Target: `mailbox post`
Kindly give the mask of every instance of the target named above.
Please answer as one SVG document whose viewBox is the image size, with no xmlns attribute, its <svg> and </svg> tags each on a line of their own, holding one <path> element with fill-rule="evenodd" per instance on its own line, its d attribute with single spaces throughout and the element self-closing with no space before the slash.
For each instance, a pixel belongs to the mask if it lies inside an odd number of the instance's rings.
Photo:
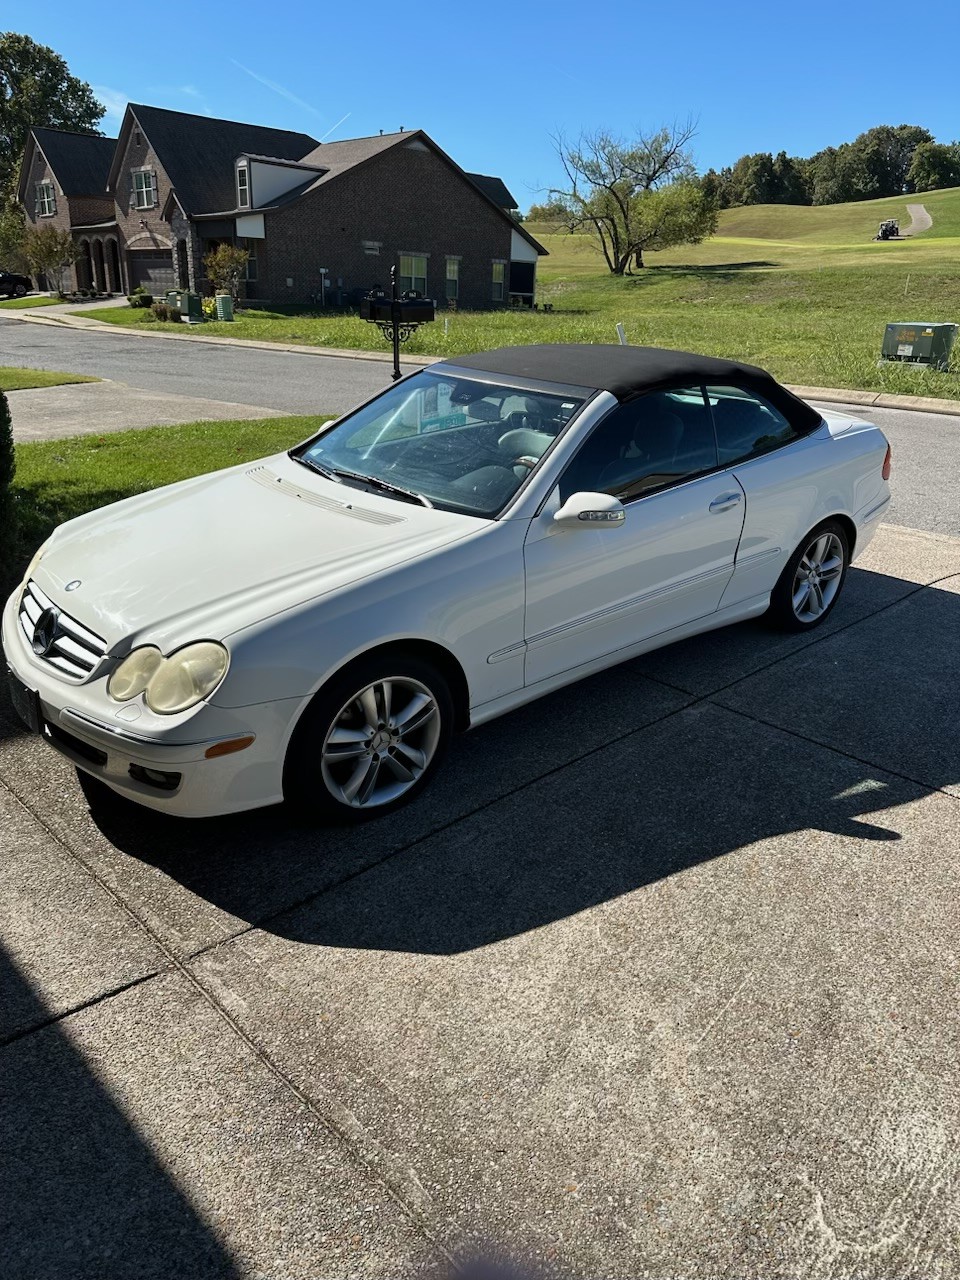
<svg viewBox="0 0 960 1280">
<path fill-rule="evenodd" d="M 433 300 L 424 298 L 415 292 L 405 292 L 402 296 L 398 294 L 397 269 L 394 265 L 391 269 L 391 295 L 389 299 L 383 290 L 373 290 L 360 301 L 360 315 L 362 319 L 378 325 L 385 339 L 392 341 L 393 349 L 393 380 L 398 380 L 402 376 L 400 368 L 400 344 L 408 339 L 421 323 L 432 322 L 435 318 L 435 304 Z"/>
</svg>

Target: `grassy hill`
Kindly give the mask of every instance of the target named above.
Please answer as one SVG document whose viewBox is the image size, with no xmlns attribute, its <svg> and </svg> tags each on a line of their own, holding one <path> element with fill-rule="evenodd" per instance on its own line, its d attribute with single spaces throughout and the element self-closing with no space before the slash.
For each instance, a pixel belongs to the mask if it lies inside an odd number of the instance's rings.
<svg viewBox="0 0 960 1280">
<path fill-rule="evenodd" d="M 630 341 L 680 347 L 755 361 L 787 381 L 812 385 L 863 388 L 960 398 L 960 349 L 955 356 L 958 374 L 942 374 L 904 366 L 876 365 L 885 322 L 901 320 L 960 321 L 960 188 L 915 196 L 825 207 L 757 206 L 722 211 L 717 234 L 703 244 L 647 255 L 648 268 L 622 280 L 610 277 L 592 238 L 532 224 L 529 228 L 551 252 L 539 267 L 542 297 L 556 307 L 553 341 L 613 341 L 615 321 L 624 321 Z M 910 221 L 907 203 L 923 203 L 934 221 L 931 230 L 908 240 L 874 242 L 878 221 L 894 216 L 904 228 Z"/>
</svg>

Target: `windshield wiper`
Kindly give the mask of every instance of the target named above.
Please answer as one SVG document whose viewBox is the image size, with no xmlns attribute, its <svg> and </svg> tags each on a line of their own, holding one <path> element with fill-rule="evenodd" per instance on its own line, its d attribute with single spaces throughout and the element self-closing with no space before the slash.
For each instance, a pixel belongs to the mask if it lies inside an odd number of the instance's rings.
<svg viewBox="0 0 960 1280">
<path fill-rule="evenodd" d="M 296 461 L 310 469 L 325 478 L 341 483 L 334 469 L 324 467 L 305 455 L 290 455 Z"/>
<path fill-rule="evenodd" d="M 344 479 L 360 481 L 373 488 L 397 495 L 409 501 L 415 501 L 432 510 L 433 504 L 425 495 L 398 485 L 375 476 L 340 468 L 331 468 L 336 476 Z"/>
<path fill-rule="evenodd" d="M 424 495 L 375 476 L 365 474 L 342 468 L 321 465 L 305 454 L 295 455 L 295 460 L 324 477 L 339 483 L 348 480 L 359 481 L 373 488 L 394 494 L 406 500 L 416 502 L 432 509 L 433 503 Z"/>
</svg>

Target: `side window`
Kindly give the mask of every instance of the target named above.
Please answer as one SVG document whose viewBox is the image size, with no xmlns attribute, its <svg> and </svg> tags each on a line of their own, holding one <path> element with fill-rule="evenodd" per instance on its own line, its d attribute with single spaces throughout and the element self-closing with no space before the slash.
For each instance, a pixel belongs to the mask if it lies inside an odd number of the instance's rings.
<svg viewBox="0 0 960 1280">
<path fill-rule="evenodd" d="M 647 394 L 616 409 L 597 426 L 568 467 L 559 482 L 562 502 L 576 492 L 605 492 L 627 501 L 717 468 L 718 462 L 712 420 L 700 386 Z"/>
<path fill-rule="evenodd" d="M 706 392 L 713 413 L 721 465 L 727 465 L 772 450 L 797 438 L 797 433 L 780 413 L 755 395 L 734 387 L 706 387 Z"/>
</svg>

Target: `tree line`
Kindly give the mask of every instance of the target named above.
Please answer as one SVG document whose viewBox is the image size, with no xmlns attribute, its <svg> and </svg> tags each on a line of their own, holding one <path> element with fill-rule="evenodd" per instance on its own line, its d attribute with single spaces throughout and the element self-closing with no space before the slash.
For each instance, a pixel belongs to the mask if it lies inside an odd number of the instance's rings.
<svg viewBox="0 0 960 1280">
<path fill-rule="evenodd" d="M 763 152 L 741 156 L 732 166 L 708 170 L 700 180 L 704 192 L 718 208 L 758 204 L 821 205 L 861 201 L 960 186 L 960 142 L 938 143 L 930 132 L 919 125 L 879 125 L 860 134 L 852 142 L 826 148 L 807 158 Z"/>
</svg>

